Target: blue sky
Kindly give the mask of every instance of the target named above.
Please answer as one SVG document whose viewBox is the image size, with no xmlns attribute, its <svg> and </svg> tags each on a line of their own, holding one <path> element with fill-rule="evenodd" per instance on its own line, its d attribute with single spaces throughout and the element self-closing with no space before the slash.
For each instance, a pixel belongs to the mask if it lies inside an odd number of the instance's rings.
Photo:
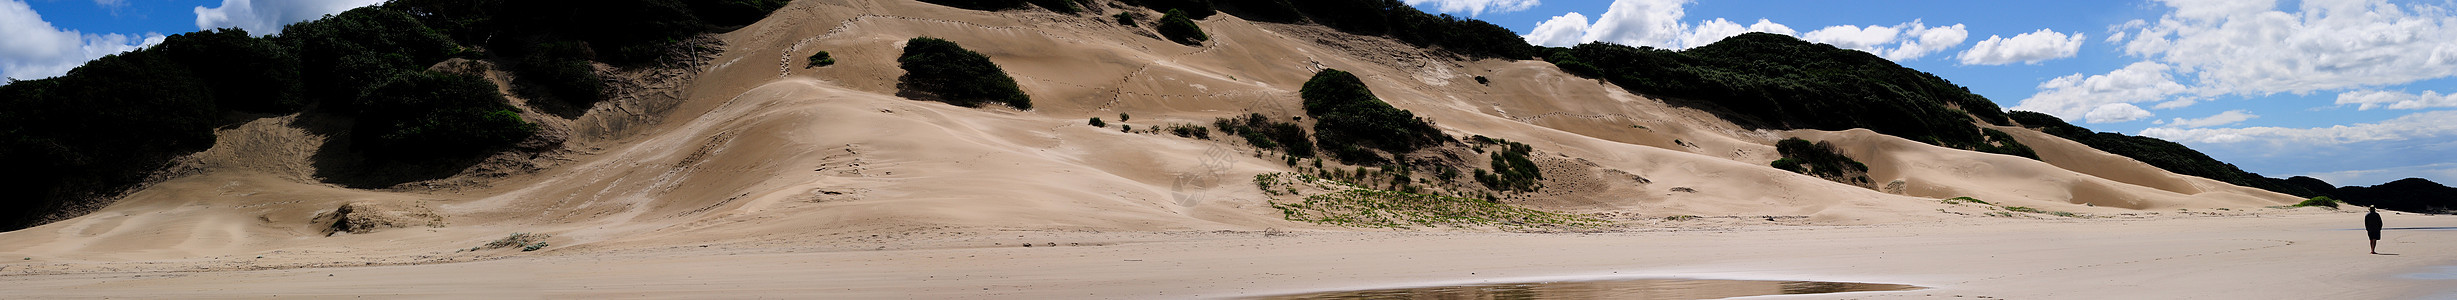
<svg viewBox="0 0 2457 300">
<path fill-rule="evenodd" d="M 1421 9 L 1482 19 L 1525 34 L 1533 43 L 1557 45 L 1596 41 L 1683 49 L 1746 31 L 1769 31 L 1871 52 L 1966 86 L 2007 108 L 2046 112 L 2095 130 L 2152 136 L 2184 143 L 2250 171 L 2274 177 L 2310 175 L 2341 185 L 2371 185 L 2410 176 L 2457 182 L 2457 141 L 2457 44 L 2457 0 L 2089 0 L 2061 1 L 1803 0 L 1704 1 L 1670 0 L 1403 0 Z M 23 80 L 55 76 L 92 58 L 157 43 L 161 36 L 206 28 L 239 27 L 264 35 L 284 24 L 374 3 L 380 0 L 0 0 L 0 65 L 0 75 Z"/>
</svg>

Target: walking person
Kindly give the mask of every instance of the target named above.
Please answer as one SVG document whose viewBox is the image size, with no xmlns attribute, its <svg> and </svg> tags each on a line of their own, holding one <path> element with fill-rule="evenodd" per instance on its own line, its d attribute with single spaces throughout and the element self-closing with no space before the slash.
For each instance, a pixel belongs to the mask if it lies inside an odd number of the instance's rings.
<svg viewBox="0 0 2457 300">
<path fill-rule="evenodd" d="M 2376 206 L 2366 206 L 2369 210 L 2364 219 L 2365 226 L 2370 240 L 2371 254 L 2380 254 L 2377 250 L 2377 246 L 2378 242 L 2381 238 L 2381 232 L 2384 226 L 2383 221 L 2377 211 Z"/>
</svg>

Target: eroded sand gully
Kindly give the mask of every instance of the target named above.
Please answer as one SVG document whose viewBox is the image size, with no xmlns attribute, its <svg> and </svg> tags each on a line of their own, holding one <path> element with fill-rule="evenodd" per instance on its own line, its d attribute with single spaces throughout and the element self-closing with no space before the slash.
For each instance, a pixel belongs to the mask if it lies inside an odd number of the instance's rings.
<svg viewBox="0 0 2457 300">
<path fill-rule="evenodd" d="M 1895 283 L 1934 289 L 1848 294 L 1856 298 L 2393 298 L 2426 295 L 2451 282 L 2396 277 L 2432 266 L 2457 265 L 2457 254 L 2423 251 L 2457 246 L 2451 231 L 2399 230 L 2383 246 L 2396 256 L 2360 255 L 2352 214 L 2316 208 L 2275 208 L 2296 198 L 2172 173 L 2023 128 L 2001 128 L 2038 150 L 2045 161 L 1940 148 L 1865 131 L 1747 130 L 1706 114 L 1564 74 L 1544 62 L 1463 59 L 1318 27 L 1247 22 L 1226 14 L 1200 21 L 1215 40 L 1198 47 L 1181 46 L 1102 18 L 1035 11 L 979 12 L 898 0 L 805 0 L 746 28 L 718 36 L 725 50 L 692 71 L 689 85 L 646 87 L 680 99 L 644 121 L 628 109 L 600 108 L 576 119 L 611 130 L 574 135 L 570 149 L 533 160 L 538 170 L 453 178 L 453 184 L 406 190 L 360 190 L 319 183 L 307 153 L 324 138 L 285 126 L 293 118 L 270 118 L 224 129 L 217 147 L 183 161 L 194 167 L 91 215 L 0 235 L 0 294 L 36 297 L 262 298 L 266 296 L 616 297 L 1035 298 L 1210 298 L 1436 284 L 1642 277 Z M 1299 115 L 1298 86 L 1323 67 L 1355 72 L 1385 101 L 1429 119 L 1453 136 L 1483 135 L 1531 144 L 1546 171 L 1546 191 L 1508 200 L 1512 205 L 1610 218 L 1617 224 L 1593 233 L 1510 233 L 1484 229 L 1367 230 L 1287 221 L 1251 180 L 1256 174 L 1292 171 L 1281 160 L 1231 140 L 1201 140 L 1088 126 L 1085 119 L 1132 114 L 1135 128 L 1200 123 L 1247 113 Z M 900 43 L 917 35 L 948 39 L 993 57 L 1034 97 L 1037 109 L 966 108 L 894 97 Z M 1875 182 L 1903 182 L 1896 189 L 1872 190 L 1771 169 L 1774 141 L 1790 137 L 1828 141 L 1869 165 Z M 1993 216 L 2003 208 L 1938 201 L 1963 196 L 2093 218 L 2029 214 Z M 329 216 L 347 204 L 366 217 L 378 230 L 332 233 Z M 478 247 L 515 233 L 546 234 L 539 251 Z M 2392 215 L 2392 227 L 2457 227 L 2457 218 Z M 794 61 L 816 51 L 831 51 L 838 65 L 808 69 Z"/>
</svg>

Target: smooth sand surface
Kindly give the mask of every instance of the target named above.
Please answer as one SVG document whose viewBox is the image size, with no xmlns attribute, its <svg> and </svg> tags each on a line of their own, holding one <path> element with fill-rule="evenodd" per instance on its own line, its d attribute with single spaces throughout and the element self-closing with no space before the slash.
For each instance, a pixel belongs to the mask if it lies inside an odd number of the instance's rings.
<svg viewBox="0 0 2457 300">
<path fill-rule="evenodd" d="M 1214 297 L 1452 282 L 1654 276 L 1905 283 L 1938 289 L 1868 294 L 1887 297 L 2206 298 L 2395 298 L 2447 283 L 2397 279 L 2394 275 L 2457 261 L 2423 249 L 2447 249 L 2450 231 L 2391 232 L 2390 256 L 2359 255 L 2353 215 L 2312 208 L 2277 209 L 2297 198 L 2170 172 L 2027 129 L 1997 126 L 2038 150 L 2042 160 L 1943 148 L 1872 132 L 1749 129 L 1702 112 L 1567 74 L 1541 61 L 1475 60 L 1313 26 L 1246 22 L 1226 14 L 1199 21 L 1214 40 L 1192 47 L 1161 40 L 1147 28 L 1116 25 L 1107 1 L 1091 14 L 1065 15 L 1038 10 L 970 11 L 905 0 L 803 0 L 753 25 L 717 36 L 723 51 L 683 70 L 622 74 L 621 95 L 577 116 L 525 115 L 567 140 L 561 149 L 532 156 L 498 157 L 451 178 L 370 191 L 323 183 L 315 154 L 329 137 L 299 129 L 315 118 L 273 117 L 220 129 L 214 148 L 182 159 L 163 178 L 88 216 L 1 234 L 0 294 L 34 297 L 263 298 L 270 295 L 500 297 L 648 296 L 686 298 L 825 295 L 829 298 L 1147 298 Z M 1278 156 L 1227 137 L 1206 140 L 1116 129 L 1211 123 L 1216 118 L 1255 113 L 1281 118 L 1303 115 L 1297 89 L 1325 67 L 1356 73 L 1380 98 L 1457 137 L 1480 135 L 1527 143 L 1544 173 L 1543 191 L 1506 196 L 1505 204 L 1613 219 L 1596 234 L 1502 233 L 1494 228 L 1360 229 L 1287 221 L 1272 204 L 1302 199 L 1257 189 L 1255 174 L 1297 171 Z M 955 41 L 1000 63 L 1034 99 L 1035 109 L 969 108 L 898 97 L 896 57 L 905 41 L 922 35 Z M 1869 166 L 1876 187 L 1849 185 L 1773 169 L 1774 142 L 1794 137 L 1828 142 Z M 376 231 L 333 233 L 333 216 L 343 207 L 390 222 Z M 514 233 L 547 234 L 542 250 L 471 249 Z M 1484 155 L 1457 147 L 1419 155 L 1483 166 Z M 2409 216 L 2390 220 L 2397 227 L 2457 226 L 2446 219 Z M 839 64 L 805 68 L 804 56 L 829 50 Z M 1953 204 L 1939 199 L 1968 196 L 1997 205 Z M 1111 118 L 1109 128 L 1086 125 L 1090 117 Z M 2009 213 L 2011 205 L 2044 213 Z"/>
<path fill-rule="evenodd" d="M 1748 226 L 1595 234 L 1340 232 L 1136 232 L 1009 231 L 889 237 L 913 248 L 867 250 L 719 245 L 531 256 L 469 263 L 216 272 L 117 272 L 57 275 L 0 276 L 0 289 L 13 297 L 78 298 L 117 296 L 196 299 L 382 296 L 421 298 L 582 298 L 1069 299 L 1234 298 L 1317 291 L 1476 283 L 1641 278 L 1808 280 L 1909 284 L 1931 288 L 1908 291 L 1763 297 L 1770 299 L 1977 299 L 2402 299 L 2457 296 L 2457 280 L 2406 278 L 2457 261 L 2457 254 L 2438 250 L 2457 247 L 2457 230 L 2391 230 L 2383 242 L 2385 255 L 2365 255 L 2358 214 L 2308 211 L 2278 214 L 2114 220 L 1904 224 L 1875 226 Z M 2391 214 L 2392 227 L 2457 227 L 2457 218 Z"/>
</svg>

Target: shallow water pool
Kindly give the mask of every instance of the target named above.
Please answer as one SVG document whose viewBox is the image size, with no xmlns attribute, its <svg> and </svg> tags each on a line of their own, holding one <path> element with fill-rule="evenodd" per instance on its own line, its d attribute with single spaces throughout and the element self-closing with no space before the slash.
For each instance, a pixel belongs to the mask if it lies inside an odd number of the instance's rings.
<svg viewBox="0 0 2457 300">
<path fill-rule="evenodd" d="M 1546 299 L 1711 299 L 1748 296 L 1879 291 L 1898 291 L 1924 289 L 1918 286 L 1895 284 L 1840 282 L 1687 279 L 1632 279 L 1625 280 L 1533 282 L 1527 283 L 1502 283 L 1326 292 L 1259 297 L 1254 299 Z"/>
</svg>

